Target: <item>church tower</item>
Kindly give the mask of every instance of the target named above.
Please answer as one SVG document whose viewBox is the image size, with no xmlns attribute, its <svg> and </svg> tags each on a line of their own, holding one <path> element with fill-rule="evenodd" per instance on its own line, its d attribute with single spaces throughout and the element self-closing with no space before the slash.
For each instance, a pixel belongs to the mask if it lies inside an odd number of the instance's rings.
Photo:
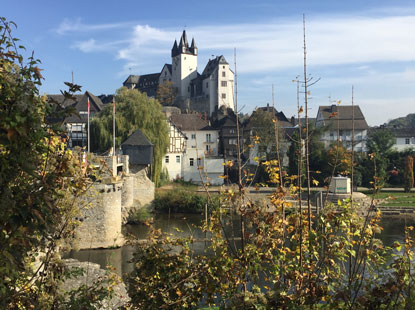
<svg viewBox="0 0 415 310">
<path fill-rule="evenodd" d="M 191 91 L 190 90 L 190 82 L 197 77 L 197 47 L 193 38 L 190 48 L 187 40 L 186 31 L 184 30 L 179 43 L 175 40 L 173 47 L 171 51 L 172 61 L 172 80 L 173 84 L 178 90 L 178 95 L 184 100 L 190 98 Z"/>
</svg>

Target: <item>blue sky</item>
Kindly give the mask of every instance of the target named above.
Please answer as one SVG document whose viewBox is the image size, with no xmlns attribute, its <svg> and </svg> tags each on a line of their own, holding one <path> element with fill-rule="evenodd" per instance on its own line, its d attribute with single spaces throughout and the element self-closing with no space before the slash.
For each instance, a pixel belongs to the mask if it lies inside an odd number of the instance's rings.
<svg viewBox="0 0 415 310">
<path fill-rule="evenodd" d="M 26 47 L 28 53 L 35 52 L 35 57 L 41 59 L 44 78 L 42 92 L 55 93 L 64 88 L 63 81 L 70 81 L 73 70 L 75 82 L 96 95 L 114 93 L 122 84 L 129 74 L 146 74 L 160 71 L 164 63 L 171 63 L 170 52 L 174 39 L 179 39 L 184 27 L 190 39 L 194 37 L 199 50 L 198 71 L 202 72 L 211 55 L 224 55 L 233 68 L 235 47 L 237 51 L 238 104 L 243 113 L 250 113 L 254 108 L 271 102 L 271 90 L 274 83 L 276 108 L 283 111 L 288 118 L 296 113 L 296 87 L 292 80 L 303 73 L 302 36 L 302 13 L 306 15 L 307 31 L 308 73 L 320 81 L 311 88 L 310 115 L 315 117 L 319 105 L 327 105 L 330 101 L 341 100 L 342 104 L 351 104 L 351 88 L 353 84 L 355 104 L 359 104 L 370 125 L 379 125 L 390 119 L 415 112 L 415 1 L 356 1 L 310 1 L 225 1 L 122 1 L 29 1 L 3 0 L 0 15 L 16 22 L 18 27 L 14 33 Z"/>
</svg>

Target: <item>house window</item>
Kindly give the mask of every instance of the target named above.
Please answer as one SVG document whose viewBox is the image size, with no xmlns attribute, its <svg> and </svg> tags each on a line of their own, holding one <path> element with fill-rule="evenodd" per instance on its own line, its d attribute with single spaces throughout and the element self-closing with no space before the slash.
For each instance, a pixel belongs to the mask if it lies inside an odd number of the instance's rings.
<svg viewBox="0 0 415 310">
<path fill-rule="evenodd" d="M 222 77 L 226 77 L 226 72 L 224 71 L 222 71 Z"/>
<path fill-rule="evenodd" d="M 227 87 L 227 81 L 221 81 L 221 86 L 223 87 Z"/>
<path fill-rule="evenodd" d="M 206 82 L 206 88 L 208 88 L 208 82 Z"/>
<path fill-rule="evenodd" d="M 189 160 L 189 164 L 190 166 L 194 166 L 194 158 L 190 158 Z"/>
<path fill-rule="evenodd" d="M 235 132 L 235 129 L 231 129 L 228 131 L 232 134 L 236 133 Z"/>
<path fill-rule="evenodd" d="M 232 145 L 237 145 L 237 139 L 229 139 L 229 144 Z"/>
<path fill-rule="evenodd" d="M 165 156 L 165 163 L 169 163 L 169 156 Z"/>
<path fill-rule="evenodd" d="M 206 145 L 206 151 L 209 152 L 210 150 L 210 145 Z"/>
<path fill-rule="evenodd" d="M 177 155 L 176 158 L 176 163 L 180 163 L 180 156 Z"/>
<path fill-rule="evenodd" d="M 405 138 L 405 144 L 410 144 L 410 139 L 409 138 Z"/>
<path fill-rule="evenodd" d="M 222 97 L 221 95 L 222 99 L 226 99 L 226 93 L 222 93 Z"/>
<path fill-rule="evenodd" d="M 212 134 L 208 133 L 206 135 L 206 142 L 212 142 L 211 139 L 211 135 Z"/>
<path fill-rule="evenodd" d="M 197 166 L 200 167 L 201 165 L 201 161 L 202 163 L 201 158 L 197 158 Z"/>
<path fill-rule="evenodd" d="M 191 139 L 196 139 L 196 134 L 191 134 Z"/>
</svg>

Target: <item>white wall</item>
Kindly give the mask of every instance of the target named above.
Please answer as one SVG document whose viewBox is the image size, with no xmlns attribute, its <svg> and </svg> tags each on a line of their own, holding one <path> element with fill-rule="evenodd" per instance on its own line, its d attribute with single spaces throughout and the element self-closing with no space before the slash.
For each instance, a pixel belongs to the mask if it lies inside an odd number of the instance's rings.
<svg viewBox="0 0 415 310">
<path fill-rule="evenodd" d="M 185 54 L 180 54 L 172 58 L 172 79 L 174 86 L 178 88 L 179 94 L 184 100 L 190 97 L 189 87 L 191 80 L 197 77 L 197 55 Z"/>
<path fill-rule="evenodd" d="M 398 151 L 403 151 L 409 149 L 415 149 L 415 137 L 397 137 L 394 145 L 393 146 L 394 149 Z M 406 139 L 409 139 L 409 144 L 405 143 L 407 142 Z"/>
<path fill-rule="evenodd" d="M 218 101 L 218 108 L 225 106 L 234 110 L 233 91 L 234 73 L 230 69 L 228 64 L 219 64 L 217 73 Z M 226 86 L 222 86 L 222 82 L 226 82 Z M 222 98 L 222 94 L 225 94 L 226 98 Z M 224 74 L 226 76 L 223 76 L 223 72 Z"/>
<path fill-rule="evenodd" d="M 170 180 L 174 180 L 182 177 L 182 168 L 183 154 L 179 153 L 167 153 L 163 159 L 163 161 L 162 166 L 168 170 Z"/>
</svg>

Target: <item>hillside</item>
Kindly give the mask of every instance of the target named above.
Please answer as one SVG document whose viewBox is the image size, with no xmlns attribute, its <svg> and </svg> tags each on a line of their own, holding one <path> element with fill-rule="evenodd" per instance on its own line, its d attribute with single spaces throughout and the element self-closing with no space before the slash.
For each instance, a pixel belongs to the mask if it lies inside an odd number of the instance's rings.
<svg viewBox="0 0 415 310">
<path fill-rule="evenodd" d="M 403 128 L 415 128 L 415 113 L 411 113 L 404 117 L 397 118 L 389 121 L 386 125 L 386 127 Z"/>
</svg>

